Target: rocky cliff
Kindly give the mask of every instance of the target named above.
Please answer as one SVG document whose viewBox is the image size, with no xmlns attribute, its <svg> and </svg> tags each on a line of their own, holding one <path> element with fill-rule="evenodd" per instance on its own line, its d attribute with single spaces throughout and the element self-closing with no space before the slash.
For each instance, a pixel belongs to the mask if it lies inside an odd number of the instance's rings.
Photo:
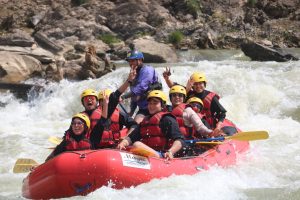
<svg viewBox="0 0 300 200">
<path fill-rule="evenodd" d="M 111 59 L 124 59 L 128 50 L 128 44 L 134 44 L 142 51 L 147 53 L 146 61 L 153 62 L 176 62 L 177 58 L 175 53 L 171 56 L 174 49 L 196 49 L 211 48 L 218 49 L 239 48 L 245 39 L 258 42 L 263 41 L 273 46 L 282 47 L 300 47 L 300 0 L 180 0 L 93 0 L 0 0 L 0 51 L 11 51 L 11 46 L 24 49 L 17 52 L 36 50 L 48 50 L 47 55 L 30 53 L 45 66 L 44 71 L 50 64 L 54 70 L 62 72 L 57 67 L 57 61 L 64 68 L 70 67 L 64 73 L 69 73 L 70 68 L 79 71 L 87 46 L 92 44 L 96 49 L 99 57 L 108 51 L 111 55 Z M 152 49 L 160 49 L 156 52 Z"/>
</svg>

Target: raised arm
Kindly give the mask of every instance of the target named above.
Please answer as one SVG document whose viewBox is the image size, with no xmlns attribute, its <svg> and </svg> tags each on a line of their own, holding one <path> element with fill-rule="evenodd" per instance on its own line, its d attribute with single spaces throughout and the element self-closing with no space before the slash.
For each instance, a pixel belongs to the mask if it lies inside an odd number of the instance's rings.
<svg viewBox="0 0 300 200">
<path fill-rule="evenodd" d="M 131 69 L 126 80 L 118 89 L 118 90 L 121 94 L 125 92 L 126 90 L 130 85 L 135 78 L 136 76 L 136 69 L 132 68 Z"/>
<path fill-rule="evenodd" d="M 171 74 L 170 67 L 166 67 L 164 73 L 163 71 L 163 75 L 164 79 L 170 89 L 174 84 L 173 82 L 170 78 Z"/>
</svg>

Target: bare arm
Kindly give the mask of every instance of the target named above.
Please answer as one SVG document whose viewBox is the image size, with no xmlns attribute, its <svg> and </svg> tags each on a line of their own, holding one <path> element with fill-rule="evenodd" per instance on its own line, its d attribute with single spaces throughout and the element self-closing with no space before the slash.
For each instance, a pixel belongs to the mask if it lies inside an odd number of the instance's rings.
<svg viewBox="0 0 300 200">
<path fill-rule="evenodd" d="M 109 100 L 109 96 L 105 93 L 107 92 L 103 92 L 103 104 L 102 113 L 102 117 L 107 118 L 108 114 L 108 108 Z"/>
<path fill-rule="evenodd" d="M 191 90 L 194 83 L 192 79 L 188 79 L 188 81 L 186 87 L 186 91 L 187 93 Z"/>
<path fill-rule="evenodd" d="M 198 114 L 193 111 L 190 107 L 189 107 L 185 109 L 183 113 L 183 117 L 184 121 L 187 126 L 193 125 L 197 131 L 198 134 L 199 132 L 202 136 L 206 136 L 211 134 L 212 132 L 212 130 L 208 129 L 203 123 L 201 119 Z"/>
<path fill-rule="evenodd" d="M 165 80 L 165 81 L 167 84 L 170 89 L 174 84 L 174 83 L 170 78 L 171 74 L 170 69 L 170 67 L 166 67 L 165 71 L 163 72 L 163 76 Z"/>
<path fill-rule="evenodd" d="M 118 89 L 118 90 L 121 94 L 124 93 L 129 86 L 132 81 L 133 81 L 136 76 L 136 69 L 133 69 L 133 67 L 130 71 L 130 72 L 127 79 L 126 80 Z"/>
</svg>

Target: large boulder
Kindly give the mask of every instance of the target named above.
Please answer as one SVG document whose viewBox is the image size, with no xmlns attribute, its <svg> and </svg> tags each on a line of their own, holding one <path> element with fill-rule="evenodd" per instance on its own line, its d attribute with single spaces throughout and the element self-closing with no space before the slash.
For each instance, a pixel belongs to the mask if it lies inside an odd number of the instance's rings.
<svg viewBox="0 0 300 200">
<path fill-rule="evenodd" d="M 27 47 L 31 47 L 34 43 L 34 41 L 32 37 L 27 33 L 23 31 L 19 30 L 14 30 L 14 32 L 10 34 L 5 34 L 7 35 L 0 36 L 0 45 L 14 46 Z"/>
<path fill-rule="evenodd" d="M 244 53 L 247 56 L 251 58 L 251 60 L 260 61 L 272 61 L 283 62 L 293 60 L 299 60 L 299 59 L 292 55 L 286 53 L 281 50 L 268 47 L 258 43 L 250 41 L 247 41 L 241 45 L 241 49 Z"/>
<path fill-rule="evenodd" d="M 41 63 L 36 59 L 32 57 L 10 52 L 0 52 L 0 80 L 1 82 L 14 83 L 18 83 L 22 81 L 24 81 L 31 77 L 31 76 L 34 72 L 41 73 L 42 69 L 41 67 Z"/>
<path fill-rule="evenodd" d="M 166 44 L 156 42 L 152 37 L 148 36 L 145 37 L 141 38 L 140 38 L 133 41 L 135 48 L 142 52 L 143 52 L 145 58 L 145 62 L 158 63 L 164 63 L 169 62 L 173 63 L 178 61 L 178 58 L 176 53 L 175 50 L 168 45 Z"/>
</svg>

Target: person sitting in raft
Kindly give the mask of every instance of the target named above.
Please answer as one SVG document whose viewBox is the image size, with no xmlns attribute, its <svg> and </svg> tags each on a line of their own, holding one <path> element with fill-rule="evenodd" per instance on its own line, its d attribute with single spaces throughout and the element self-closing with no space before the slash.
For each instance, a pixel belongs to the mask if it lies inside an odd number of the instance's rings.
<svg viewBox="0 0 300 200">
<path fill-rule="evenodd" d="M 118 90 L 113 93 L 110 89 L 106 89 L 99 92 L 99 106 L 102 107 L 104 102 L 104 95 L 107 95 L 109 97 L 108 110 L 108 118 L 103 127 L 100 123 L 96 125 L 92 131 L 91 140 L 93 144 L 93 148 L 97 149 L 102 148 L 115 148 L 120 140 L 126 136 L 137 127 L 137 123 L 127 113 L 121 112 L 117 107 L 119 100 Z"/>
<path fill-rule="evenodd" d="M 219 136 L 223 135 L 222 131 L 216 130 L 213 131 L 207 128 L 203 123 L 201 119 L 197 113 L 187 104 L 183 103 L 185 102 L 186 95 L 186 91 L 184 87 L 180 85 L 175 85 L 170 89 L 169 93 L 169 97 L 172 104 L 172 109 L 171 114 L 173 114 L 176 118 L 177 122 L 178 122 L 181 133 L 184 135 L 185 139 L 192 139 L 197 136 L 204 137 L 212 137 Z"/>
<path fill-rule="evenodd" d="M 53 158 L 58 155 L 66 151 L 74 151 L 90 149 L 92 148 L 92 145 L 90 139 L 91 128 L 90 130 L 91 123 L 90 120 L 88 116 L 82 113 L 76 113 L 72 118 L 71 124 L 69 129 L 66 131 L 62 141 L 59 145 L 58 144 L 51 154 L 47 157 L 46 161 Z M 103 125 L 105 122 L 107 117 L 108 103 L 108 97 L 105 96 L 103 97 L 107 100 L 104 102 L 102 116 L 99 122 L 98 123 Z"/>
<path fill-rule="evenodd" d="M 177 153 L 185 147 L 184 137 L 181 133 L 177 122 L 174 116 L 167 112 L 162 111 L 165 109 L 167 100 L 166 96 L 162 91 L 158 90 L 153 90 L 147 95 L 148 107 L 149 113 L 132 133 L 123 139 L 117 148 L 122 149 L 132 144 L 136 147 L 144 148 L 158 157 L 163 157 L 168 159 L 172 159 Z"/>
<path fill-rule="evenodd" d="M 101 107 L 98 106 L 98 95 L 96 91 L 92 89 L 85 89 L 81 94 L 81 102 L 85 110 L 80 113 L 82 113 L 89 117 L 90 123 L 91 121 L 91 125 L 90 129 L 93 129 L 96 124 L 101 117 L 102 110 Z"/>
<path fill-rule="evenodd" d="M 189 98 L 186 102 L 186 104 L 190 106 L 200 118 L 203 123 L 206 127 L 210 129 L 211 128 L 207 121 L 206 122 L 205 117 L 202 113 L 201 115 L 201 112 L 203 108 L 203 103 L 201 99 L 196 97 L 193 97 Z"/>
<path fill-rule="evenodd" d="M 98 95 L 96 91 L 92 89 L 87 89 L 82 92 L 81 97 L 81 102 L 85 109 L 85 110 L 81 112 L 85 114 L 90 118 L 91 124 L 91 130 L 92 130 L 99 120 L 101 118 L 102 108 L 98 103 L 99 103 Z M 110 100 L 111 104 L 107 106 L 114 108 L 118 105 L 121 94 L 124 93 L 129 86 L 130 82 L 131 82 L 135 79 L 136 75 L 136 70 L 130 70 L 130 72 L 126 80 L 111 96 L 111 98 L 118 99 L 117 101 Z M 109 110 L 113 110 L 115 109 L 111 109 Z"/>
</svg>

